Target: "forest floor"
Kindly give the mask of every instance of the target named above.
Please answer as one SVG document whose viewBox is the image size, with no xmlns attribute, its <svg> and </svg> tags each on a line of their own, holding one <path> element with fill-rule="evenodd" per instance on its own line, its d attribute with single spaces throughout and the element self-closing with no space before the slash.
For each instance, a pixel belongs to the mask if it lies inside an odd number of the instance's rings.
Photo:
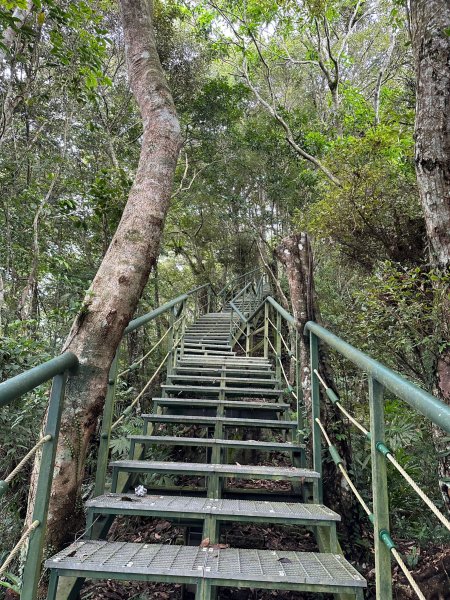
<svg viewBox="0 0 450 600">
<path fill-rule="evenodd" d="M 301 526 L 283 526 L 248 523 L 236 523 L 222 528 L 220 543 L 227 547 L 277 550 L 318 551 L 313 533 Z M 81 600 L 194 600 L 194 590 L 182 585 L 134 582 L 108 581 L 86 582 L 81 595 Z M 201 533 L 197 531 L 197 538 L 193 542 L 186 527 L 164 519 L 116 517 L 108 536 L 109 541 L 121 541 L 178 545 L 201 543 Z M 444 546 L 431 543 L 421 549 L 413 575 L 423 591 L 427 600 L 450 600 L 450 550 Z M 220 588 L 218 600 L 308 600 L 317 599 L 317 595 L 297 592 L 281 592 L 269 590 Z M 354 545 L 345 553 L 348 557 L 351 553 L 359 563 L 352 563 L 368 582 L 368 589 L 365 594 L 366 600 L 374 599 L 375 575 L 372 552 L 363 548 L 356 555 Z M 290 491 L 290 483 L 284 481 L 242 480 L 233 482 L 233 488 L 239 487 L 264 489 L 269 493 L 283 494 Z M 393 571 L 394 600 L 408 600 L 417 598 L 399 568 L 394 564 Z M 195 449 L 178 447 L 172 450 L 170 460 L 193 461 Z M 201 431 L 191 427 L 176 426 L 171 428 L 171 435 L 201 435 Z M 253 450 L 251 454 L 233 456 L 242 464 L 258 464 L 261 457 Z M 203 478 L 179 476 L 176 480 L 176 485 L 202 486 Z M 290 464 L 287 457 L 281 453 L 271 453 L 270 463 L 280 466 Z M 411 542 L 398 543 L 399 551 L 404 555 L 412 554 Z M 271 438 L 281 442 L 281 437 L 271 432 Z M 323 594 L 321 600 L 331 600 L 333 596 Z M 369 546 L 373 548 L 373 539 Z"/>
<path fill-rule="evenodd" d="M 312 533 L 298 526 L 274 526 L 236 523 L 227 528 L 222 534 L 220 543 L 234 547 L 278 550 L 317 551 L 317 547 Z M 132 582 L 119 582 L 109 580 L 85 583 L 81 596 L 81 600 L 192 600 L 194 596 L 192 591 L 180 585 Z M 135 542 L 175 544 L 184 544 L 186 537 L 186 529 L 176 524 L 163 519 L 152 519 L 119 517 L 115 520 L 107 539 Z M 450 600 L 450 556 L 449 549 L 441 545 L 430 544 L 421 550 L 419 562 L 413 573 L 427 600 Z M 219 596 L 219 600 L 292 600 L 311 600 L 318 597 L 305 593 L 247 589 L 232 589 L 222 588 Z M 395 600 L 409 600 L 416 597 L 398 567 L 394 565 L 393 572 L 394 596 Z M 368 581 L 369 586 L 365 596 L 367 600 L 374 598 L 374 566 L 355 565 Z M 399 549 L 404 555 L 410 551 L 410 542 L 399 543 Z M 323 595 L 322 600 L 331 600 L 332 596 Z"/>
</svg>

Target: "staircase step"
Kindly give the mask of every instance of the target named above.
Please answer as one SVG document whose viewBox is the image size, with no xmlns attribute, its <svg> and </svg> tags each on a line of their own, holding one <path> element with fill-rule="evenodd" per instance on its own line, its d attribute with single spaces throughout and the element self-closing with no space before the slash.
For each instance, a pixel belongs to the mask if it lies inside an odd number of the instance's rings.
<svg viewBox="0 0 450 600">
<path fill-rule="evenodd" d="M 231 350 L 231 347 L 229 343 L 216 343 L 212 341 L 196 342 L 198 341 L 187 341 L 187 339 L 184 343 L 184 349 L 189 348 L 195 349 L 196 348 L 202 349 L 205 348 L 209 348 L 217 350 L 224 350 L 225 354 Z"/>
<path fill-rule="evenodd" d="M 184 354 L 193 354 L 200 355 L 198 354 L 227 356 L 231 357 L 236 356 L 236 352 L 212 349 L 208 349 L 208 350 L 200 348 L 196 348 L 184 347 Z"/>
<path fill-rule="evenodd" d="M 288 442 L 281 443 L 275 442 L 265 442 L 257 440 L 238 440 L 211 438 L 165 436 L 129 435 L 128 438 L 133 443 L 151 445 L 173 445 L 200 447 L 212 447 L 217 446 L 225 448 L 244 449 L 267 451 L 276 451 L 293 452 L 305 447 L 304 444 L 296 444 Z"/>
<path fill-rule="evenodd" d="M 217 475 L 220 477 L 227 477 L 245 479 L 269 479 L 280 480 L 303 479 L 311 481 L 320 478 L 320 474 L 312 470 L 294 467 L 287 467 L 221 464 L 195 463 L 160 461 L 121 460 L 111 462 L 110 466 L 115 470 L 131 472 L 169 473 L 182 475 L 203 476 Z"/>
<path fill-rule="evenodd" d="M 228 395 L 248 396 L 267 397 L 267 396 L 278 397 L 282 394 L 282 390 L 277 390 L 265 388 L 261 389 L 252 388 L 226 387 L 221 388 L 213 386 L 202 386 L 171 384 L 162 384 L 161 388 L 167 392 L 177 394 L 175 393 L 199 392 L 204 393 L 217 394 L 220 392 L 224 392 Z"/>
<path fill-rule="evenodd" d="M 95 514 L 113 514 L 158 517 L 176 516 L 182 518 L 192 518 L 203 520 L 209 515 L 213 515 L 220 521 L 268 522 L 287 524 L 296 524 L 321 525 L 340 522 L 340 515 L 323 505 L 253 500 L 214 499 L 197 497 L 161 495 L 148 495 L 144 497 L 139 497 L 133 494 L 106 494 L 87 501 L 86 506 L 89 512 Z"/>
<path fill-rule="evenodd" d="M 217 422 L 225 426 L 238 427 L 252 427 L 276 429 L 288 429 L 292 430 L 297 429 L 297 423 L 294 421 L 290 421 L 266 419 L 252 419 L 208 416 L 174 415 L 148 414 L 142 414 L 143 421 L 157 423 L 171 423 L 180 424 L 203 425 L 214 426 Z"/>
<path fill-rule="evenodd" d="M 83 540 L 75 543 L 45 562 L 45 566 L 61 575 L 74 576 L 96 579 L 139 580 L 200 584 L 204 581 L 208 584 L 229 587 L 238 587 L 297 590 L 335 593 L 354 592 L 356 588 L 366 588 L 366 581 L 341 555 L 325 553 L 262 550 L 184 546 Z"/>
<path fill-rule="evenodd" d="M 272 365 L 269 363 L 264 363 L 246 362 L 245 357 L 241 358 L 238 357 L 234 360 L 227 360 L 214 357 L 198 357 L 190 356 L 188 357 L 184 356 L 177 361 L 177 366 L 187 367 L 196 367 L 200 366 L 213 368 L 212 367 L 231 369 L 238 369 L 244 372 L 250 371 L 253 369 L 264 370 L 268 372 L 272 372 Z"/>
<path fill-rule="evenodd" d="M 209 375 L 212 374 L 216 374 L 220 376 L 222 372 L 228 376 L 242 375 L 243 378 L 247 374 L 251 376 L 258 375 L 262 377 L 267 376 L 275 376 L 275 371 L 267 369 L 266 370 L 262 369 L 253 368 L 243 371 L 240 367 L 216 366 L 206 366 L 202 365 L 194 366 L 180 366 L 176 365 L 175 371 L 177 374 L 190 373 L 197 373 Z"/>
<path fill-rule="evenodd" d="M 242 377 L 230 376 L 226 372 L 222 375 L 226 383 L 239 383 L 247 385 L 269 385 L 273 387 L 278 385 L 278 381 L 274 379 L 254 378 L 247 377 L 244 373 Z M 195 381 L 199 383 L 205 382 L 206 383 L 216 383 L 220 386 L 221 377 L 210 376 L 206 375 L 195 375 L 173 374 L 169 374 L 166 380 L 175 381 Z"/>
<path fill-rule="evenodd" d="M 181 407 L 217 407 L 222 406 L 226 408 L 239 409 L 262 410 L 268 410 L 280 412 L 289 409 L 289 405 L 284 403 L 280 403 L 253 401 L 224 400 L 212 399 L 172 398 L 153 398 L 154 406 Z"/>
</svg>

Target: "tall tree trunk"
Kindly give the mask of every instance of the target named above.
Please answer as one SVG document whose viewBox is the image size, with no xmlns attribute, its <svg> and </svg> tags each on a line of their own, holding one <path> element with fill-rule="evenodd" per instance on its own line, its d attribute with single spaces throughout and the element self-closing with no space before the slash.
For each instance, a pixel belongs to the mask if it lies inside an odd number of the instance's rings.
<svg viewBox="0 0 450 600">
<path fill-rule="evenodd" d="M 152 3 L 146 0 L 120 0 L 125 39 L 129 78 L 133 92 L 139 106 L 143 122 L 143 138 L 140 158 L 134 182 L 119 225 L 85 299 L 84 304 L 73 325 L 64 347 L 77 355 L 81 365 L 79 373 L 69 379 L 57 453 L 48 521 L 47 543 L 58 550 L 80 527 L 80 511 L 76 510 L 83 475 L 86 452 L 104 405 L 108 370 L 125 328 L 133 314 L 158 254 L 161 235 L 172 189 L 173 178 L 180 147 L 180 127 L 170 90 L 165 79 L 157 52 L 154 33 Z M 33 506 L 36 477 L 39 465 L 35 463 L 29 500 L 29 512 Z"/>
<path fill-rule="evenodd" d="M 416 171 L 421 201 L 424 213 L 432 266 L 441 271 L 443 277 L 448 277 L 450 268 L 450 35 L 450 3 L 446 0 L 410 0 L 410 11 L 412 43 L 416 64 L 417 87 L 415 137 L 416 142 L 415 153 Z M 436 284 L 436 297 L 441 304 L 441 315 L 438 334 L 443 348 L 436 363 L 436 392 L 443 401 L 450 405 L 450 304 L 447 284 Z M 436 447 L 441 456 L 439 468 L 440 486 L 445 501 L 450 510 L 450 443 L 441 430 L 435 427 L 434 432 Z"/>
<path fill-rule="evenodd" d="M 313 254 L 308 234 L 302 231 L 298 234 L 292 234 L 283 239 L 276 251 L 278 257 L 285 267 L 289 284 L 293 315 L 296 320 L 299 337 L 299 355 L 303 400 L 307 419 L 311 417 L 311 378 L 309 338 L 304 336 L 304 330 L 306 323 L 310 320 L 321 321 L 315 292 L 313 268 L 314 264 Z M 346 483 L 332 461 L 325 461 L 323 473 L 325 498 L 328 505 L 347 515 L 355 514 L 355 518 L 350 518 L 342 524 L 348 540 L 360 534 L 359 527 L 358 510 L 352 495 Z M 336 436 L 335 444 L 348 470 L 352 463 L 351 448 L 347 441 L 346 431 L 339 410 L 322 394 L 321 411 L 321 419 L 325 427 L 332 437 Z M 325 350 L 321 348 L 320 371 L 330 387 L 334 387 Z"/>
<path fill-rule="evenodd" d="M 314 287 L 312 267 L 312 254 L 309 240 L 306 232 L 298 234 L 293 234 L 283 239 L 281 243 L 275 251 L 280 261 L 285 267 L 289 285 L 293 315 L 296 320 L 299 334 L 299 359 L 301 367 L 301 383 L 304 403 L 307 414 L 311 415 L 310 358 L 309 344 L 307 339 L 303 334 L 306 323 L 310 320 L 315 320 L 314 299 Z"/>
</svg>

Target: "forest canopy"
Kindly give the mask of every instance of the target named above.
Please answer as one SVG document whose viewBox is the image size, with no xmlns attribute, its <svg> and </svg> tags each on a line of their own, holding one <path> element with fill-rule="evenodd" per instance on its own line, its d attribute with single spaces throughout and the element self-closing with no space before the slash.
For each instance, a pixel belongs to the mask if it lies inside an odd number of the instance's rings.
<svg viewBox="0 0 450 600">
<path fill-rule="evenodd" d="M 450 198 L 441 193 L 442 212 L 430 226 L 424 199 L 433 187 L 425 189 L 424 177 L 432 170 L 422 143 L 427 104 L 419 101 L 428 84 L 418 80 L 416 40 L 422 34 L 414 0 L 154 0 L 153 5 L 154 39 L 167 85 L 167 103 L 176 110 L 181 131 L 170 140 L 175 180 L 163 199 L 165 224 L 142 276 L 143 291 L 137 311 L 141 315 L 189 289 L 209 282 L 217 291 L 230 279 L 260 266 L 272 284 L 274 297 L 289 304 L 289 284 L 278 250 L 284 239 L 305 232 L 311 244 L 318 319 L 337 335 L 450 403 L 449 235 L 442 214 L 450 212 Z M 113 0 L 0 0 L 0 379 L 5 380 L 60 353 L 73 324 L 86 309 L 86 293 L 107 253 L 123 214 L 148 135 L 135 83 L 127 67 L 126 45 L 119 3 Z M 387 398 L 389 442 L 439 505 L 444 506 L 441 481 L 450 481 L 448 438 L 441 438 L 397 400 Z M 25 455 L 30 430 L 37 431 L 46 409 L 46 391 L 41 389 L 0 413 L 0 470 L 4 475 L 15 465 L 17 444 Z M 406 521 L 400 507 L 407 497 L 401 483 L 392 478 L 393 520 L 401 536 L 420 538 L 410 552 L 412 568 L 418 565 L 421 546 L 449 542 L 433 521 L 423 517 L 420 504 L 409 504 L 410 518 Z M 31 470 L 24 471 L 12 487 L 13 501 L 1 507 L 2 533 L 0 556 L 20 537 Z M 330 367 L 341 373 L 339 381 L 348 405 L 367 419 L 367 411 L 360 401 L 361 383 L 351 366 L 332 354 Z M 364 458 L 363 442 L 351 446 L 360 484 L 369 490 L 370 468 Z M 128 450 L 127 435 L 137 428 L 132 416 L 123 421 L 111 452 L 120 457 Z M 80 485 L 86 497 L 92 488 L 92 441 L 86 440 L 87 465 Z M 138 334 L 128 348 L 130 362 L 146 352 L 149 340 Z M 124 401 L 149 371 L 142 371 L 118 388 L 118 398 Z M 366 545 L 359 532 L 354 534 L 358 547 Z"/>
</svg>

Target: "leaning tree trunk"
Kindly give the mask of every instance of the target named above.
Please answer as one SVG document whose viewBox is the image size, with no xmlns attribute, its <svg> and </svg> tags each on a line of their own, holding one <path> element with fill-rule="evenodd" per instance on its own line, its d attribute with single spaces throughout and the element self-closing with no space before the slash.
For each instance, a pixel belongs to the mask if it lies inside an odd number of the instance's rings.
<svg viewBox="0 0 450 600">
<path fill-rule="evenodd" d="M 285 237 L 276 250 L 276 254 L 285 267 L 289 285 L 293 315 L 296 320 L 299 343 L 299 355 L 303 401 L 307 418 L 311 417 L 312 412 L 310 355 L 309 338 L 304 335 L 306 323 L 311 320 L 320 321 L 319 309 L 315 292 L 313 267 L 314 263 L 313 254 L 308 234 L 302 232 Z M 346 519 L 343 526 L 349 539 L 360 534 L 357 513 L 358 509 L 345 481 L 332 461 L 324 462 L 323 478 L 325 498 L 328 505 L 347 515 L 354 514 L 355 518 Z M 332 436 L 337 435 L 335 444 L 348 469 L 351 465 L 351 449 L 348 443 L 345 428 L 338 410 L 322 393 L 321 412 L 321 419 L 325 427 Z M 322 375 L 330 387 L 334 387 L 324 348 L 322 348 L 319 368 Z"/>
<path fill-rule="evenodd" d="M 163 73 L 156 48 L 152 17 L 152 2 L 145 0 L 120 0 L 130 83 L 141 112 L 143 124 L 143 138 L 140 158 L 134 182 L 119 225 L 85 299 L 84 304 L 73 325 L 64 347 L 78 356 L 81 366 L 78 374 L 69 378 L 56 459 L 47 530 L 47 543 L 57 550 L 80 529 L 80 511 L 76 509 L 79 499 L 87 447 L 95 431 L 104 403 L 109 368 L 125 328 L 134 313 L 151 269 L 157 258 L 162 230 L 171 194 L 173 178 L 180 147 L 180 127 L 170 90 Z M 39 465 L 35 464 L 29 501 L 29 512 L 33 504 L 36 479 Z"/>
<path fill-rule="evenodd" d="M 431 263 L 442 274 L 435 285 L 436 302 L 440 305 L 441 317 L 437 325 L 441 351 L 436 364 L 436 392 L 443 401 L 450 405 L 450 304 L 448 286 L 448 279 L 450 267 L 450 35 L 450 3 L 446 0 L 410 0 L 412 43 L 416 64 L 417 89 L 415 135 L 415 158 L 418 186 L 425 219 Z M 450 445 L 447 434 L 434 427 L 435 446 L 440 456 L 439 469 L 440 486 L 444 500 L 450 510 Z"/>
</svg>

